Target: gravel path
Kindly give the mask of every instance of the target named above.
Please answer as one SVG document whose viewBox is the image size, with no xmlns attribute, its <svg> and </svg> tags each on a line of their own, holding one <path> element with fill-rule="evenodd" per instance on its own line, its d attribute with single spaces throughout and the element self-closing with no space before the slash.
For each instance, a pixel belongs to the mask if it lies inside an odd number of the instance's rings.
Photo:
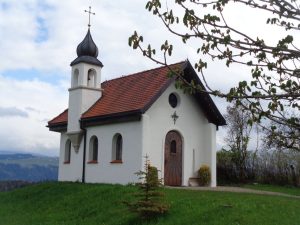
<svg viewBox="0 0 300 225">
<path fill-rule="evenodd" d="M 298 199 L 300 199 L 300 196 L 292 195 L 283 193 L 267 191 L 257 190 L 245 188 L 237 187 L 233 187 L 220 186 L 212 188 L 210 187 L 170 187 L 168 188 L 180 189 L 193 190 L 202 191 L 206 191 L 225 192 L 244 193 L 250 193 L 254 194 L 265 195 L 280 196 L 293 198 Z"/>
</svg>

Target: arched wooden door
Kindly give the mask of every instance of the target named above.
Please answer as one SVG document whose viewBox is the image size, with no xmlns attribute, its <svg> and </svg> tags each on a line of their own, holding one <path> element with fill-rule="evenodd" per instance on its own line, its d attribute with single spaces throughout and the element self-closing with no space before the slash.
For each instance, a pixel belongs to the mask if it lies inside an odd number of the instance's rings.
<svg viewBox="0 0 300 225">
<path fill-rule="evenodd" d="M 179 133 L 175 131 L 171 131 L 167 133 L 165 141 L 165 151 L 164 172 L 164 183 L 165 185 L 174 186 L 181 186 L 182 184 L 182 139 Z"/>
</svg>

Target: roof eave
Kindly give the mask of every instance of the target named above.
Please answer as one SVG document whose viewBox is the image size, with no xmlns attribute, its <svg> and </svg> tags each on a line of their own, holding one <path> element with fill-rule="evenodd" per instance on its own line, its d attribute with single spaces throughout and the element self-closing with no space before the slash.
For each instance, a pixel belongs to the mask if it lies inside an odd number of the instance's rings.
<svg viewBox="0 0 300 225">
<path fill-rule="evenodd" d="M 67 130 L 67 123 L 59 123 L 53 124 L 47 123 L 49 124 L 45 127 L 48 127 L 50 131 L 59 132 L 66 132 Z"/>
<path fill-rule="evenodd" d="M 97 58 L 89 56 L 82 56 L 78 57 L 74 60 L 71 62 L 70 66 L 73 66 L 80 63 L 86 63 L 94 65 L 99 66 L 102 68 L 103 66 L 102 62 L 97 59 Z"/>
<path fill-rule="evenodd" d="M 125 122 L 136 121 L 140 121 L 141 119 L 141 115 L 143 114 L 142 110 L 138 109 L 136 110 L 129 111 L 123 112 L 110 114 L 106 115 L 91 117 L 81 118 L 80 123 L 81 123 L 81 127 L 85 127 L 101 125 L 108 124 Z"/>
<path fill-rule="evenodd" d="M 222 126 L 226 125 L 226 121 L 216 106 L 214 102 L 208 93 L 204 93 L 196 92 L 194 95 L 197 100 L 199 103 L 205 114 L 205 115 L 209 122 L 214 124 L 217 126 Z M 199 84 L 203 89 L 204 90 L 206 90 L 203 84 L 198 76 L 195 71 L 193 67 L 188 60 L 187 60 L 184 68 L 185 72 L 184 74 L 191 75 L 191 79 L 194 79 L 198 85 Z M 208 107 L 206 106 L 209 106 L 209 110 L 208 112 Z"/>
</svg>

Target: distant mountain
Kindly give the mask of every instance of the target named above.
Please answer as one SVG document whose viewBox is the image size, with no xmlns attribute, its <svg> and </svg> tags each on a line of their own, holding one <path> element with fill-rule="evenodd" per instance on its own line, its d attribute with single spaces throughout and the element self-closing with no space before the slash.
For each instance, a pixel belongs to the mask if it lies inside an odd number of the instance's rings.
<svg viewBox="0 0 300 225">
<path fill-rule="evenodd" d="M 22 153 L 20 152 L 12 151 L 8 151 L 0 150 L 0 155 L 3 154 L 11 154 Z"/>
<path fill-rule="evenodd" d="M 12 153 L 1 151 L 0 154 L 0 181 L 7 180 L 20 180 L 36 182 L 38 181 L 53 180 L 57 180 L 58 174 L 58 157 L 51 157 L 26 153 Z"/>
</svg>

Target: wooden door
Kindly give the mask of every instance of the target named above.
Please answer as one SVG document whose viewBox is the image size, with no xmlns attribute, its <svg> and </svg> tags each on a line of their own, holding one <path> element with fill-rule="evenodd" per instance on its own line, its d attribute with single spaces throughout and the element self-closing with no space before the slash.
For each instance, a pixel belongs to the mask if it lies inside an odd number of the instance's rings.
<svg viewBox="0 0 300 225">
<path fill-rule="evenodd" d="M 165 144 L 165 152 L 164 173 L 164 183 L 165 185 L 174 186 L 181 186 L 182 184 L 182 139 L 179 133 L 175 131 L 171 131 L 166 135 Z"/>
</svg>

